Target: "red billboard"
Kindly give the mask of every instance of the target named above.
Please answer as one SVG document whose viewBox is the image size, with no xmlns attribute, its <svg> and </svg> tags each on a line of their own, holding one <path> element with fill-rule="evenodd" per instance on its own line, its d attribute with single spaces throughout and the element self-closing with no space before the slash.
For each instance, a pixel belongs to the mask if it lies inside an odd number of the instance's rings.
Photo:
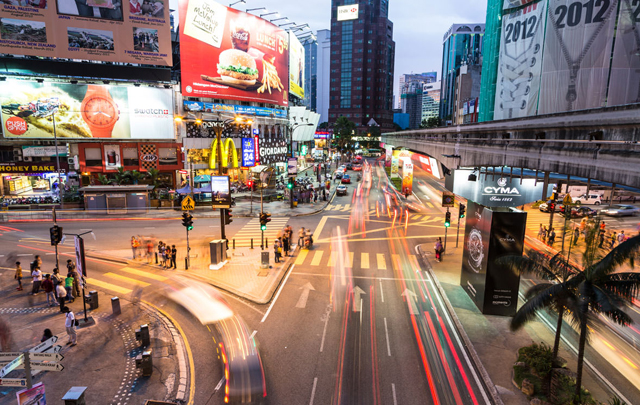
<svg viewBox="0 0 640 405">
<path fill-rule="evenodd" d="M 211 0 L 180 0 L 179 6 L 180 26 L 180 41 L 182 84 L 182 92 L 185 97 L 201 97 L 270 103 L 284 106 L 288 105 L 289 82 L 288 73 L 289 48 L 287 35 L 285 31 L 263 19 L 228 7 Z"/>
</svg>

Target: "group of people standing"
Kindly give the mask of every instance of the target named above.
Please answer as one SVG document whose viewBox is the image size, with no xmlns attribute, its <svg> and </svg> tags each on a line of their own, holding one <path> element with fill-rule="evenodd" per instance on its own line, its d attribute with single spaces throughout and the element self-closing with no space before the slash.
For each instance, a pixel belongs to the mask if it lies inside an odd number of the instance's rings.
<svg viewBox="0 0 640 405">
<path fill-rule="evenodd" d="M 540 227 L 537 235 L 538 239 L 545 243 L 549 246 L 553 246 L 554 242 L 555 242 L 556 234 L 555 229 L 552 227 L 542 226 L 544 225 L 540 224 Z"/>
<path fill-rule="evenodd" d="M 586 238 L 587 235 L 593 227 L 598 226 L 598 247 L 604 249 L 613 249 L 616 245 L 625 241 L 629 238 L 623 229 L 618 233 L 612 230 L 608 231 L 606 228 L 606 223 L 603 221 L 597 225 L 592 221 L 590 221 L 586 218 L 582 218 L 581 222 L 573 228 L 573 234 L 571 240 L 572 246 L 576 246 L 581 237 Z M 553 228 L 549 229 L 541 224 L 537 235 L 538 239 L 550 246 L 552 246 L 555 241 L 556 235 Z"/>
<path fill-rule="evenodd" d="M 149 238 L 145 239 L 139 236 L 132 236 L 130 241 L 131 245 L 133 259 L 147 260 L 148 265 L 153 263 L 154 250 L 157 255 L 157 263 L 166 269 L 172 268 L 177 270 L 177 250 L 175 245 L 170 245 L 160 241 L 156 245 L 153 239 Z"/>
<path fill-rule="evenodd" d="M 278 236 L 274 242 L 274 257 L 275 263 L 279 263 L 282 257 L 283 253 L 285 257 L 289 255 L 292 245 L 292 237 L 293 231 L 292 226 L 288 224 L 284 229 L 282 233 L 278 235 Z"/>
</svg>

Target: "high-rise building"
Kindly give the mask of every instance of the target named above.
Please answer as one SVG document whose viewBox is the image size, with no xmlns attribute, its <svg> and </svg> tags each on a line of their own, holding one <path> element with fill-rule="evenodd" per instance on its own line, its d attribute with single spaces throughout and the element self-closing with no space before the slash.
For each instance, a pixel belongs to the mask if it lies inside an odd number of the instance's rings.
<svg viewBox="0 0 640 405">
<path fill-rule="evenodd" d="M 409 115 L 409 129 L 415 129 L 420 127 L 422 116 L 423 86 L 427 83 L 435 82 L 437 78 L 437 72 L 427 72 L 429 73 L 411 74 L 403 74 L 400 78 L 400 99 L 402 112 Z"/>
<path fill-rule="evenodd" d="M 398 90 L 396 94 L 398 99 L 398 108 L 402 108 L 401 105 L 401 96 L 403 93 L 403 89 L 406 84 L 414 82 L 428 83 L 432 83 L 437 81 L 437 72 L 429 72 L 414 74 L 415 73 L 408 74 L 404 74 L 400 75 L 399 79 L 399 83 Z"/>
<path fill-rule="evenodd" d="M 329 122 L 330 90 L 330 76 L 331 54 L 330 46 L 331 46 L 331 30 L 319 30 L 317 33 L 317 39 L 318 47 L 317 51 L 316 90 L 316 110 L 320 115 L 320 123 Z"/>
<path fill-rule="evenodd" d="M 480 74 L 476 76 L 474 72 L 480 72 L 482 64 L 483 36 L 485 29 L 485 24 L 453 24 L 445 34 L 443 40 L 443 56 L 440 105 L 440 117 L 446 125 L 453 123 L 454 115 L 458 115 L 457 107 L 460 103 L 472 98 L 479 98 Z M 455 91 L 463 64 L 467 74 L 465 86 L 462 86 L 461 91 Z M 468 81 L 478 79 L 477 87 Z"/>
<path fill-rule="evenodd" d="M 305 91 L 304 105 L 310 110 L 316 112 L 317 103 L 317 58 L 318 44 L 316 38 L 313 36 L 303 41 L 303 45 L 305 52 L 305 68 L 304 93 Z"/>
<path fill-rule="evenodd" d="M 388 0 L 332 0 L 331 39 L 330 94 L 329 123 L 335 122 L 339 116 L 343 116 L 356 123 L 357 131 L 361 133 L 369 132 L 369 126 L 379 126 L 383 132 L 393 130 L 393 114 L 392 110 L 393 90 L 393 74 L 395 50 L 395 43 L 393 39 L 393 24 L 388 18 Z"/>
<path fill-rule="evenodd" d="M 421 120 L 427 120 L 430 118 L 439 116 L 440 96 L 441 86 L 441 82 L 439 81 L 434 83 L 428 83 L 423 85 L 422 111 Z"/>
</svg>

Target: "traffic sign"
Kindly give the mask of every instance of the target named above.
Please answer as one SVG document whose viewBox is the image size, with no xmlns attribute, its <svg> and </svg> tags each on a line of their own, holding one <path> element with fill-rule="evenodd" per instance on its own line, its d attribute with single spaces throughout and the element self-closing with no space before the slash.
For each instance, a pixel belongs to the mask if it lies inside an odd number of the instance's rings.
<svg viewBox="0 0 640 405">
<path fill-rule="evenodd" d="M 3 378 L 1 379 L 0 380 L 0 386 L 19 387 L 26 387 L 27 384 L 26 379 L 10 378 L 7 379 Z"/>
<path fill-rule="evenodd" d="M 563 204 L 568 205 L 573 203 L 572 197 L 568 194 L 564 196 L 563 203 Z"/>
<path fill-rule="evenodd" d="M 61 371 L 65 368 L 62 364 L 58 363 L 48 363 L 30 362 L 30 365 L 32 369 L 44 370 L 49 371 Z"/>
<path fill-rule="evenodd" d="M 4 361 L 5 362 L 9 362 L 11 361 L 22 354 L 22 352 L 3 352 L 1 353 L 0 354 L 0 362 Z"/>
<path fill-rule="evenodd" d="M 60 361 L 64 359 L 64 356 L 58 353 L 31 353 L 29 357 L 31 362 L 32 361 L 56 361 L 56 362 Z"/>
<path fill-rule="evenodd" d="M 455 198 L 454 194 L 451 194 L 443 193 L 442 198 L 442 207 L 454 207 Z"/>
<path fill-rule="evenodd" d="M 182 209 L 183 211 L 187 211 L 194 210 L 195 207 L 195 203 L 192 197 L 191 196 L 187 196 L 183 199 L 182 204 Z"/>
<path fill-rule="evenodd" d="M 24 355 L 21 353 L 20 355 L 3 367 L 0 371 L 0 378 L 4 377 L 6 375 L 12 371 L 18 368 L 24 361 Z"/>
<path fill-rule="evenodd" d="M 29 351 L 32 353 L 38 353 L 43 352 L 52 346 L 57 342 L 58 338 L 57 336 L 54 336 L 49 339 L 36 346 Z"/>
</svg>

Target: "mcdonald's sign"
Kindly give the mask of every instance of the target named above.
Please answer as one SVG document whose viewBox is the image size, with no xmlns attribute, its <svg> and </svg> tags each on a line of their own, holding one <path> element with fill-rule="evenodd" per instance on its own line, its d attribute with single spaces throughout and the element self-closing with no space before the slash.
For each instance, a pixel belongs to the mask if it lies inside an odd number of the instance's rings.
<svg viewBox="0 0 640 405">
<path fill-rule="evenodd" d="M 232 154 L 233 160 L 233 168 L 239 168 L 238 161 L 237 151 L 235 145 L 232 139 L 229 138 L 224 141 L 221 141 L 222 161 L 222 167 L 229 167 L 230 154 Z M 209 169 L 215 169 L 217 160 L 218 144 L 218 140 L 214 139 L 211 145 L 211 150 L 209 156 Z"/>
</svg>

